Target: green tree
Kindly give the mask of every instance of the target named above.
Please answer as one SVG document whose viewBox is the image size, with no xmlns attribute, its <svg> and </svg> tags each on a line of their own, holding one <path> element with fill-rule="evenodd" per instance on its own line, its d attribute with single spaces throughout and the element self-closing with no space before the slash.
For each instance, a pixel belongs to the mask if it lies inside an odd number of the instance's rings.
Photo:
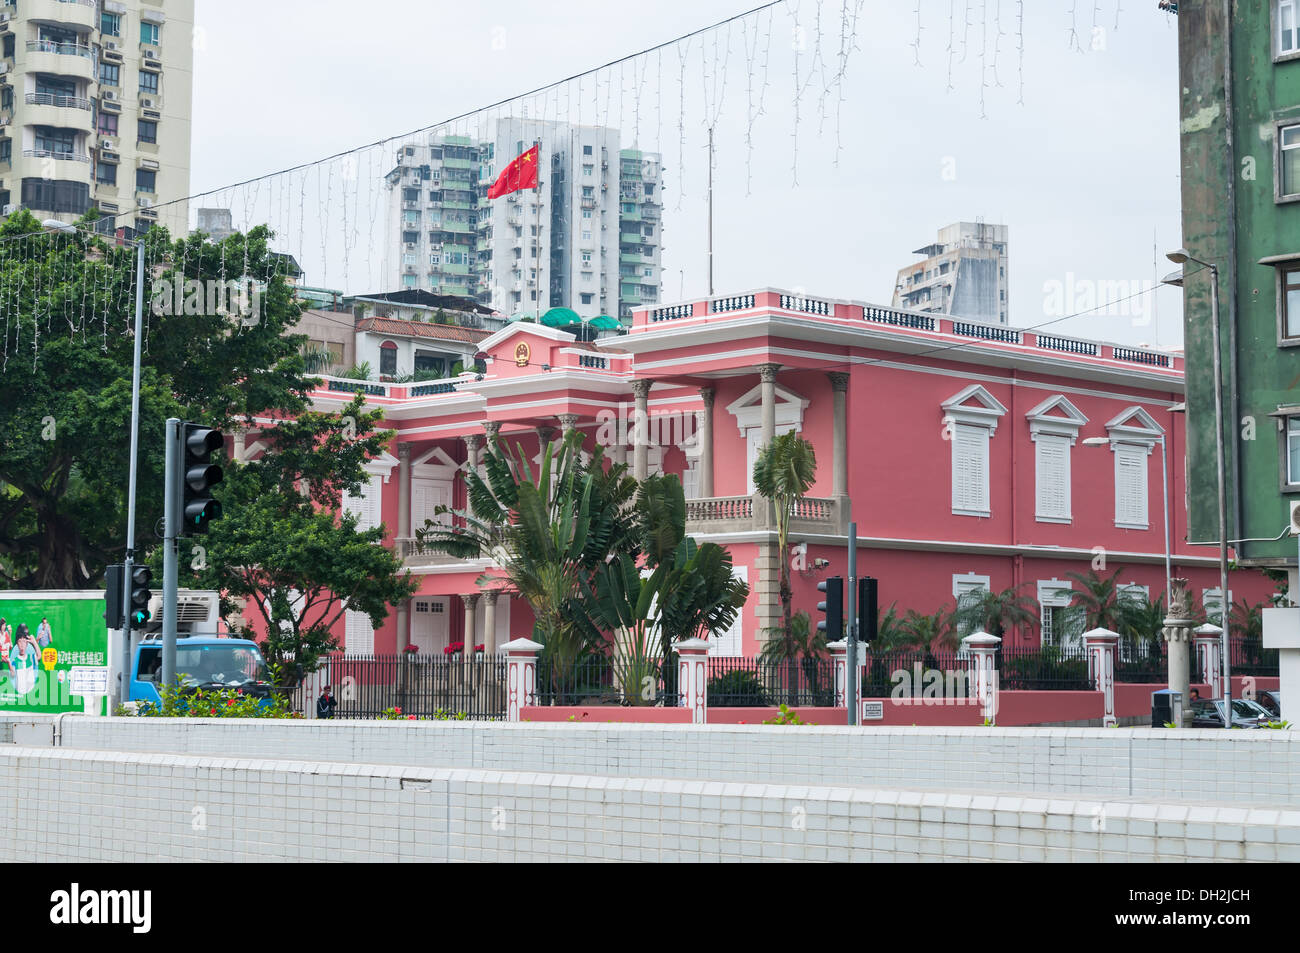
<svg viewBox="0 0 1300 953">
<path fill-rule="evenodd" d="M 771 444 L 760 449 L 753 470 L 753 480 L 757 493 L 774 505 L 777 528 L 777 562 L 782 625 L 778 636 L 787 644 L 780 650 L 784 658 L 794 657 L 794 635 L 792 629 L 792 593 L 788 561 L 789 529 L 796 504 L 805 496 L 815 479 L 816 457 L 812 444 L 792 431 L 775 437 Z"/>
<path fill-rule="evenodd" d="M 1036 602 L 1019 592 L 1016 586 L 997 592 L 986 589 L 979 589 L 962 597 L 954 617 L 956 634 L 967 634 L 980 629 L 992 635 L 1003 637 L 1007 630 L 1019 626 L 1030 626 L 1038 622 L 1038 606 Z"/>
<path fill-rule="evenodd" d="M 321 656 L 338 647 L 331 632 L 348 609 L 366 613 L 377 628 L 385 620 L 390 605 L 410 596 L 417 587 L 393 551 L 383 546 L 384 528 L 359 529 L 356 515 L 342 511 L 343 492 L 358 493 L 365 478 L 364 465 L 383 451 L 393 432 L 375 430 L 383 412 L 367 410 L 359 395 L 337 415 L 309 411 L 265 429 L 259 438 L 266 448 L 256 460 L 246 463 L 224 462 L 225 480 L 215 488 L 225 514 L 205 534 L 182 543 L 182 565 L 194 571 L 188 585 L 222 592 L 223 616 L 234 612 L 240 601 L 260 619 L 266 634 L 261 649 L 283 688 L 294 684 L 300 671 L 314 671 Z M 231 628 L 250 638 L 255 630 L 237 618 Z"/>
<path fill-rule="evenodd" d="M 135 250 L 86 233 L 45 235 L 31 213 L 19 210 L 0 225 L 0 306 L 7 314 L 0 385 L 0 587 L 76 589 L 96 586 L 107 564 L 120 560 L 125 546 L 135 291 Z M 268 251 L 269 231 L 261 227 L 214 244 L 197 235 L 173 241 L 164 228 L 153 228 L 144 238 L 147 262 L 146 308 L 163 281 L 256 279 L 262 285 L 261 310 L 252 324 L 223 314 L 149 314 L 142 354 L 140 442 L 136 539 L 148 543 L 163 509 L 163 421 L 174 415 L 222 427 L 237 419 L 275 412 L 292 415 L 303 410 L 310 387 L 299 350 L 307 338 L 290 333 L 301 312 L 282 274 L 283 262 Z"/>
</svg>

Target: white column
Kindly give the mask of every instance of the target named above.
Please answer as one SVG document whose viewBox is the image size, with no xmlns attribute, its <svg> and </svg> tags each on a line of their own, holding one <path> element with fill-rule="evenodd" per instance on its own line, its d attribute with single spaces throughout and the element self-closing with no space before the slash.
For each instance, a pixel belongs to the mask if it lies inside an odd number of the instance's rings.
<svg viewBox="0 0 1300 953">
<path fill-rule="evenodd" d="M 412 446 L 409 442 L 398 443 L 399 475 L 398 524 L 396 535 L 400 540 L 409 540 L 413 535 L 413 529 L 411 525 L 411 479 L 410 462 Z M 402 550 L 407 544 L 399 542 L 399 555 L 406 555 Z"/>
<path fill-rule="evenodd" d="M 646 379 L 632 381 L 632 385 L 634 393 L 635 403 L 632 438 L 634 447 L 634 456 L 633 475 L 637 481 L 644 481 L 648 474 L 648 452 L 649 430 L 648 395 L 653 382 Z"/>
<path fill-rule="evenodd" d="M 980 707 L 982 716 L 988 724 L 995 724 L 998 706 L 998 689 L 995 665 L 995 654 L 1002 639 L 981 630 L 973 633 L 962 640 L 962 645 L 969 651 L 972 679 L 974 686 L 974 695 Z"/>
<path fill-rule="evenodd" d="M 833 407 L 832 496 L 841 497 L 848 495 L 847 432 L 846 405 L 849 374 L 840 372 L 833 372 L 828 375 L 832 385 Z"/>
<path fill-rule="evenodd" d="M 700 450 L 698 495 L 702 498 L 714 497 L 714 463 L 713 430 L 714 404 L 717 390 L 712 386 L 706 386 L 699 389 L 704 408 L 700 420 L 701 424 L 698 436 Z"/>
<path fill-rule="evenodd" d="M 1104 707 L 1103 724 L 1107 727 L 1117 724 L 1114 697 L 1116 651 L 1119 639 L 1119 634 L 1101 627 L 1083 633 L 1083 640 L 1087 654 L 1089 678 L 1093 681 L 1096 689 L 1103 693 Z"/>
<path fill-rule="evenodd" d="M 691 724 L 705 724 L 707 720 L 707 654 L 709 646 L 705 640 L 694 638 L 678 642 L 675 647 L 679 658 L 678 689 L 679 697 L 679 706 L 689 708 L 692 714 Z"/>
<path fill-rule="evenodd" d="M 543 646 L 526 638 L 511 640 L 503 646 L 507 654 L 507 722 L 517 722 L 521 720 L 521 709 L 531 703 L 536 690 L 536 656 Z"/>
<path fill-rule="evenodd" d="M 1209 685 L 1213 698 L 1221 695 L 1221 643 L 1222 629 L 1218 626 L 1208 623 L 1194 629 L 1194 638 L 1197 662 L 1197 669 L 1201 677 L 1201 681 Z M 1187 704 L 1186 698 L 1183 704 Z"/>
<path fill-rule="evenodd" d="M 1188 580 L 1184 578 L 1173 578 L 1168 613 L 1161 631 L 1167 644 L 1168 688 L 1179 693 L 1185 714 L 1190 713 L 1189 694 L 1190 644 L 1195 621 L 1191 616 L 1190 599 L 1187 589 Z M 1217 685 L 1212 687 L 1212 692 L 1218 689 Z"/>
<path fill-rule="evenodd" d="M 834 706 L 838 708 L 847 708 L 847 639 L 841 639 L 835 642 L 828 643 L 827 647 L 833 662 L 834 684 L 835 697 Z"/>
<path fill-rule="evenodd" d="M 397 605 L 397 636 L 396 640 L 398 653 L 403 652 L 409 643 L 410 634 L 409 619 L 409 613 L 410 599 L 402 599 Z"/>
<path fill-rule="evenodd" d="M 475 593 L 461 596 L 465 608 L 464 619 L 465 630 L 464 635 L 464 658 L 466 662 L 473 661 L 475 642 L 476 609 L 480 594 Z"/>
<path fill-rule="evenodd" d="M 484 440 L 483 436 L 478 434 L 470 434 L 462 437 L 467 449 L 467 468 L 476 471 L 480 464 L 480 455 Z"/>
<path fill-rule="evenodd" d="M 488 589 L 482 593 L 484 612 L 484 657 L 489 660 L 494 659 L 496 652 L 496 602 L 499 594 L 496 590 Z"/>
<path fill-rule="evenodd" d="M 770 446 L 775 436 L 776 375 L 781 365 L 773 363 L 758 365 L 761 385 L 761 399 L 762 447 Z"/>
</svg>

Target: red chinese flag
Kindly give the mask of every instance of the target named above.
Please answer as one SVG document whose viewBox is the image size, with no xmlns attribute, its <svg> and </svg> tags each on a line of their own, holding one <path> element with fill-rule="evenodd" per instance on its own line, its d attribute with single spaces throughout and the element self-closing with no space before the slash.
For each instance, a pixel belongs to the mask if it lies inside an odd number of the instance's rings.
<svg viewBox="0 0 1300 953">
<path fill-rule="evenodd" d="M 514 159 L 497 178 L 487 193 L 488 199 L 494 199 L 519 190 L 538 187 L 538 160 L 539 146 L 535 146 Z"/>
</svg>

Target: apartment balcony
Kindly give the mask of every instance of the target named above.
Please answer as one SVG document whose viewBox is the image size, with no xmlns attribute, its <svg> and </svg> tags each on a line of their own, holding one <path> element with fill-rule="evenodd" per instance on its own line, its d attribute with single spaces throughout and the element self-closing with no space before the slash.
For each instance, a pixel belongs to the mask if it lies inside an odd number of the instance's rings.
<svg viewBox="0 0 1300 953">
<path fill-rule="evenodd" d="M 735 533 L 776 530 L 775 518 L 768 500 L 757 494 L 750 496 L 739 496 L 700 498 L 686 501 L 687 533 Z M 837 501 L 830 498 L 804 498 L 796 504 L 790 527 L 791 536 L 802 535 L 841 535 L 847 532 L 847 521 Z"/>
<path fill-rule="evenodd" d="M 29 21 L 65 27 L 73 26 L 89 29 L 97 28 L 96 5 L 94 0 L 23 0 L 21 10 Z"/>
<path fill-rule="evenodd" d="M 23 68 L 30 73 L 38 73 L 43 72 L 63 76 L 73 77 L 89 81 L 95 79 L 95 69 L 92 49 L 88 46 L 71 43 L 58 43 L 42 40 L 29 40 L 26 45 L 27 58 Z"/>
<path fill-rule="evenodd" d="M 25 97 L 25 102 L 28 108 L 23 112 L 23 125 L 35 125 L 65 128 L 73 128 L 83 132 L 91 132 L 93 119 L 90 100 L 85 98 L 44 93 L 28 93 Z"/>
<path fill-rule="evenodd" d="M 71 152 L 64 152 L 45 149 L 24 149 L 23 154 L 24 158 L 41 159 L 52 159 L 58 161 L 63 161 L 81 163 L 90 163 L 90 156 Z"/>
</svg>

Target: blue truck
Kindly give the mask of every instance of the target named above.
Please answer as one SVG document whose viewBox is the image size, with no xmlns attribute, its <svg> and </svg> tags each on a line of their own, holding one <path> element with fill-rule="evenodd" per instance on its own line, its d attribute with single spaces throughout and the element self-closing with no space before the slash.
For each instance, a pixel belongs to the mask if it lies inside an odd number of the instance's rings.
<svg viewBox="0 0 1300 953">
<path fill-rule="evenodd" d="M 237 690 L 248 695 L 268 700 L 271 693 L 271 679 L 264 659 L 256 643 L 249 640 L 210 636 L 190 636 L 177 638 L 175 664 L 176 674 L 185 688 L 208 690 Z M 151 636 L 140 643 L 133 654 L 131 676 L 129 683 L 129 701 L 161 704 L 162 640 L 160 636 Z"/>
</svg>

